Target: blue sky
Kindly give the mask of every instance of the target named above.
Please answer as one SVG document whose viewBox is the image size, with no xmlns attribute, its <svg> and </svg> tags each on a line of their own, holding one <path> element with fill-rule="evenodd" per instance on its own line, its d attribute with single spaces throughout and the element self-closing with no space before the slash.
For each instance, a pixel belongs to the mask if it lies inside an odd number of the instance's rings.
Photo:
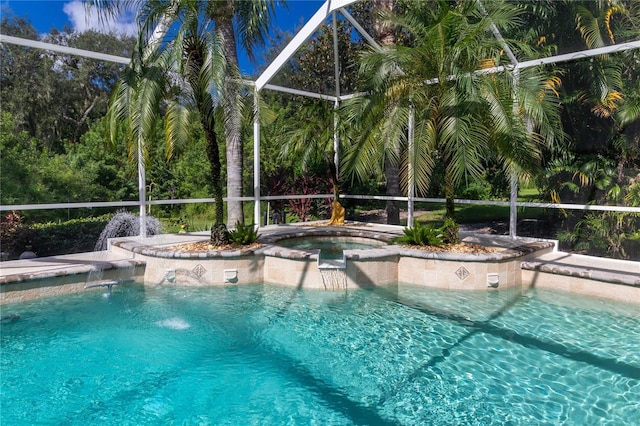
<svg viewBox="0 0 640 426">
<path fill-rule="evenodd" d="M 53 27 L 61 29 L 66 25 L 78 31 L 85 31 L 89 29 L 104 30 L 104 25 L 100 24 L 95 16 L 87 16 L 81 0 L 0 0 L 0 13 L 3 17 L 10 12 L 18 16 L 28 18 L 39 33 L 48 33 Z M 297 26 L 304 24 L 317 10 L 325 2 L 322 0 L 287 0 L 288 8 L 278 7 L 276 11 L 276 19 L 272 26 L 285 30 L 292 30 Z M 110 24 L 110 29 L 131 34 L 135 33 L 135 27 L 132 22 L 132 16 L 128 16 Z M 245 56 L 241 54 L 240 59 L 242 71 L 249 74 L 253 73 L 255 66 L 250 64 Z"/>
</svg>

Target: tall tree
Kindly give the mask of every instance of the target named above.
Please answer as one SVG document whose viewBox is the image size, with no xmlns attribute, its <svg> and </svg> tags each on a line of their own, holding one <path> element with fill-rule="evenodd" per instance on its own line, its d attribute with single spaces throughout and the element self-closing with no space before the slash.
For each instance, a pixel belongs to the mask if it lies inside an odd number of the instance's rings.
<svg viewBox="0 0 640 426">
<path fill-rule="evenodd" d="M 0 50 L 2 69 L 0 75 L 0 101 L 3 111 L 12 113 L 16 127 L 27 132 L 38 141 L 39 147 L 61 154 L 68 144 L 78 143 L 82 134 L 88 130 L 90 124 L 105 115 L 110 92 L 122 68 L 120 64 L 107 63 L 64 53 L 46 51 L 7 44 L 3 44 Z M 38 35 L 29 22 L 23 19 L 5 16 L 2 21 L 2 30 L 4 34 L 121 56 L 129 56 L 135 42 L 134 38 L 111 34 L 102 34 L 94 32 L 76 33 L 66 29 L 62 31 L 54 29 L 47 35 Z"/>
<path fill-rule="evenodd" d="M 242 197 L 243 148 L 242 115 L 242 86 L 238 62 L 238 40 L 249 57 L 253 59 L 253 49 L 257 46 L 263 44 L 268 31 L 271 17 L 274 12 L 274 0 L 255 0 L 251 1 L 233 0 L 210 0 L 206 1 L 176 0 L 158 2 L 147 0 L 92 0 L 91 3 L 105 8 L 108 13 L 118 13 L 123 10 L 134 8 L 146 13 L 147 10 L 163 10 L 166 15 L 156 15 L 155 24 L 162 23 L 162 28 L 166 31 L 157 33 L 164 37 L 172 37 L 171 25 L 179 14 L 171 14 L 173 10 L 197 9 L 199 18 L 206 21 L 209 29 L 215 33 L 224 53 L 226 65 L 225 69 L 226 75 L 221 84 L 218 101 L 222 104 L 224 112 L 224 128 L 226 140 L 227 168 L 227 195 L 231 198 Z M 229 200 L 227 224 L 234 227 L 236 223 L 245 223 L 241 200 Z"/>
<path fill-rule="evenodd" d="M 222 195 L 221 163 L 215 126 L 215 109 L 226 72 L 226 60 L 220 44 L 212 28 L 214 23 L 203 14 L 206 3 L 200 2 L 182 1 L 168 4 L 150 4 L 140 10 L 141 31 L 131 64 L 126 70 L 113 95 L 110 107 L 109 114 L 113 138 L 118 123 L 124 120 L 129 124 L 128 138 L 131 147 L 138 147 L 143 150 L 147 138 L 153 134 L 155 124 L 160 114 L 161 107 L 166 108 L 165 133 L 169 155 L 173 147 L 188 140 L 193 121 L 199 122 L 206 140 L 206 153 L 209 163 L 215 202 L 215 222 L 211 232 L 212 243 L 217 246 L 227 242 Z M 163 37 L 170 33 L 171 38 L 166 40 L 147 34 L 158 34 L 157 28 L 171 28 L 171 32 L 164 31 Z"/>
<path fill-rule="evenodd" d="M 55 65 L 53 70 L 59 82 L 55 95 L 57 102 L 56 114 L 59 122 L 55 128 L 59 130 L 60 138 L 69 143 L 78 143 L 82 133 L 88 129 L 88 124 L 104 116 L 107 109 L 109 96 L 124 66 L 120 64 L 106 62 L 85 58 L 75 55 L 58 53 L 52 55 Z M 89 31 L 78 33 L 66 28 L 62 31 L 53 30 L 43 41 L 66 46 L 120 56 L 130 56 L 135 43 L 135 38 L 113 34 L 105 34 L 94 31 Z"/>
<path fill-rule="evenodd" d="M 387 47 L 396 44 L 396 33 L 395 28 L 383 24 L 385 17 L 391 15 L 394 11 L 396 0 L 376 0 L 374 3 L 377 16 L 374 27 L 375 34 L 381 45 Z M 388 196 L 401 196 L 400 183 L 400 170 L 397 162 L 392 161 L 390 156 L 385 156 L 384 164 L 386 180 L 386 192 Z M 386 202 L 387 224 L 400 225 L 400 209 L 398 201 L 391 200 Z"/>
<path fill-rule="evenodd" d="M 490 2 L 484 11 L 479 2 L 457 1 L 453 2 L 427 2 L 414 4 L 398 17 L 391 17 L 391 23 L 405 31 L 410 39 L 408 46 L 394 45 L 371 50 L 363 59 L 360 70 L 368 83 L 368 96 L 355 99 L 346 107 L 360 137 L 345 158 L 347 169 L 354 173 L 365 175 L 374 167 L 380 167 L 386 155 L 401 164 L 404 187 L 408 185 L 410 174 L 419 192 L 425 192 L 429 186 L 432 172 L 437 161 L 444 165 L 444 181 L 447 218 L 455 219 L 454 197 L 456 184 L 467 178 L 479 178 L 483 170 L 484 152 L 495 150 L 506 171 L 521 173 L 532 168 L 540 158 L 540 143 L 553 136 L 553 121 L 556 106 L 549 98 L 555 82 L 538 69 L 516 79 L 513 74 L 490 75 L 474 72 L 485 63 L 501 63 L 504 59 L 504 41 L 498 40 L 493 33 L 494 26 L 504 31 L 520 23 L 518 7 L 501 2 Z M 415 143 L 410 147 L 407 138 L 410 120 L 415 120 Z M 412 170 L 408 169 L 407 157 L 412 159 Z M 527 122 L 533 123 L 532 131 L 527 131 Z M 400 153 L 408 153 L 399 158 Z"/>
<path fill-rule="evenodd" d="M 640 205 L 640 101 L 640 53 L 636 50 L 603 55 L 563 65 L 563 123 L 571 144 L 561 153 L 551 152 L 545 173 L 541 180 L 545 193 L 555 202 L 591 203 L 636 206 Z M 628 0 L 566 2 L 562 15 L 557 16 L 555 22 L 573 19 L 576 27 L 571 32 L 571 49 L 598 48 L 636 40 L 640 31 L 640 3 Z M 617 212 L 588 212 L 579 211 L 564 214 L 559 222 L 562 228 L 558 233 L 558 239 L 576 250 L 587 250 L 589 254 L 622 257 L 634 256 L 629 237 L 637 232 L 640 218 L 637 214 Z"/>
<path fill-rule="evenodd" d="M 3 112 L 11 113 L 13 117 L 13 124 L 18 131 L 25 131 L 33 138 L 42 136 L 40 125 L 44 114 L 49 111 L 53 97 L 54 75 L 51 71 L 53 64 L 52 58 L 44 52 L 38 49 L 31 49 L 3 43 L 0 47 L 0 104 Z M 26 19 L 3 16 L 1 26 L 3 34 L 34 40 L 39 40 L 39 36 L 34 27 Z M 52 144 L 43 141 L 43 146 L 50 149 Z M 34 90 L 35 86 L 39 90 Z"/>
<path fill-rule="evenodd" d="M 238 59 L 238 50 L 237 39 L 240 39 L 242 47 L 252 61 L 254 57 L 254 48 L 264 43 L 274 9 L 274 0 L 254 0 L 250 1 L 236 0 L 223 0 L 221 1 L 209 1 L 206 10 L 207 16 L 212 19 L 215 24 L 215 30 L 221 43 L 228 65 L 227 74 L 223 87 L 224 125 L 226 144 L 227 172 L 227 194 L 229 198 L 243 197 L 243 140 L 242 123 L 243 107 Z M 232 199 L 227 201 L 227 224 L 234 227 L 236 223 L 244 224 L 244 215 L 241 201 Z"/>
<path fill-rule="evenodd" d="M 367 32 L 372 35 L 378 44 L 386 47 L 397 44 L 403 45 L 407 42 L 406 36 L 399 27 L 392 25 L 388 18 L 411 6 L 411 1 L 401 0 L 376 0 L 368 2 L 359 2 L 352 5 L 352 13 Z M 400 181 L 400 164 L 396 161 L 400 154 L 386 155 L 384 159 L 384 173 L 387 196 L 398 197 L 402 196 Z M 387 223 L 396 225 L 400 224 L 400 202 L 389 199 L 386 203 Z"/>
<path fill-rule="evenodd" d="M 295 114 L 282 120 L 281 133 L 278 137 L 282 148 L 282 157 L 299 157 L 304 170 L 308 170 L 315 165 L 321 164 L 328 169 L 328 178 L 334 194 L 331 224 L 340 224 L 344 222 L 344 210 L 339 201 L 341 179 L 335 159 L 334 137 L 337 131 L 341 147 L 348 145 L 349 135 L 333 104 L 325 100 L 296 98 Z M 310 41 L 289 63 L 287 78 L 288 82 L 301 89 L 322 94 L 333 94 L 338 83 L 341 93 L 352 93 L 356 86 L 357 77 L 353 71 L 361 45 L 353 40 L 349 26 L 344 22 L 338 20 L 336 29 L 338 49 L 339 82 L 336 82 L 334 63 L 333 25 L 322 26 L 317 37 Z"/>
</svg>

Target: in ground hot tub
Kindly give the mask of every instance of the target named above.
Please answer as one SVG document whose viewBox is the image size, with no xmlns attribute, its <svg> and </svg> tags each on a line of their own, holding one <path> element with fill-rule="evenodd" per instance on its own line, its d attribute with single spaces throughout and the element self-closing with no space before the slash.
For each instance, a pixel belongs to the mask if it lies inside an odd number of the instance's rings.
<svg viewBox="0 0 640 426">
<path fill-rule="evenodd" d="M 299 287 L 324 288 L 349 288 L 396 283 L 397 277 L 397 254 L 395 248 L 388 245 L 398 233 L 377 232 L 363 229 L 323 226 L 325 227 L 307 227 L 295 230 L 291 228 L 282 234 L 270 236 L 263 241 L 270 245 L 265 251 L 264 282 L 276 283 Z"/>
<path fill-rule="evenodd" d="M 334 259 L 343 257 L 345 251 L 350 250 L 365 250 L 379 248 L 387 243 L 371 238 L 343 236 L 326 235 L 325 236 L 296 237 L 279 240 L 276 244 L 282 247 L 293 249 L 302 250 L 320 251 L 319 255 L 324 258 Z"/>
</svg>

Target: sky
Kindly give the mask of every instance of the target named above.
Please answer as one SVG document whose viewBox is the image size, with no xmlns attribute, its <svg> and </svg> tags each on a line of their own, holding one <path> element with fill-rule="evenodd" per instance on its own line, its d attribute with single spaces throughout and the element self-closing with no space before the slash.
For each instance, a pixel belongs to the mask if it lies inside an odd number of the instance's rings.
<svg viewBox="0 0 640 426">
<path fill-rule="evenodd" d="M 110 28 L 114 32 L 132 35 L 137 31 L 133 21 L 133 14 L 122 18 L 115 22 L 110 22 L 108 28 L 98 20 L 96 15 L 87 16 L 83 2 L 79 0 L 0 0 L 0 15 L 4 17 L 11 13 L 17 16 L 27 18 L 39 33 L 48 33 L 53 28 L 62 29 L 65 25 L 81 32 L 91 29 L 108 32 Z M 303 25 L 317 10 L 323 4 L 325 0 L 287 0 L 287 8 L 278 6 L 276 10 L 276 17 L 272 27 L 292 31 L 297 27 Z M 253 74 L 259 65 L 251 64 L 246 56 L 241 52 L 239 56 L 240 66 L 243 73 Z"/>
</svg>

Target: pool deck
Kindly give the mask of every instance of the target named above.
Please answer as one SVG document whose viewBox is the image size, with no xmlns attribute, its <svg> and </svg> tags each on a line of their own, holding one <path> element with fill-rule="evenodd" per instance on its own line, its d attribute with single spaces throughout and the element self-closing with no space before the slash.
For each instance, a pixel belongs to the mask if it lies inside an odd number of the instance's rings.
<svg viewBox="0 0 640 426">
<path fill-rule="evenodd" d="M 4 261 L 0 263 L 0 285 L 10 283 L 58 277 L 90 273 L 96 271 L 123 268 L 140 265 L 130 256 L 123 256 L 107 251 L 80 253 L 47 257 L 20 260 Z"/>
<path fill-rule="evenodd" d="M 520 268 L 522 272 L 522 286 L 526 285 L 609 298 L 640 304 L 640 262 L 617 260 L 566 253 L 554 249 L 536 253 L 520 262 Z M 49 278 L 62 277 L 71 277 L 83 274 L 90 274 L 94 271 L 116 271 L 126 269 L 144 268 L 144 263 L 132 253 L 121 250 L 104 251 L 0 262 L 0 303 L 6 302 L 4 293 L 10 291 L 10 287 Z M 320 227 L 310 224 L 306 226 L 275 225 L 259 228 L 262 239 L 268 241 L 277 240 L 279 234 L 291 234 L 292 231 L 305 234 Z M 505 237 L 483 234 L 460 233 L 465 241 L 504 247 L 515 247 L 522 244 L 525 239 L 511 240 Z M 157 245 L 167 245 L 201 241 L 208 236 L 208 232 L 182 234 L 165 234 L 147 239 Z M 402 233 L 402 227 L 385 225 L 356 223 L 345 228 L 363 229 L 370 233 L 376 233 L 386 239 Z M 446 260 L 445 255 L 432 253 L 422 256 Z M 189 256 L 184 254 L 176 257 Z"/>
</svg>

